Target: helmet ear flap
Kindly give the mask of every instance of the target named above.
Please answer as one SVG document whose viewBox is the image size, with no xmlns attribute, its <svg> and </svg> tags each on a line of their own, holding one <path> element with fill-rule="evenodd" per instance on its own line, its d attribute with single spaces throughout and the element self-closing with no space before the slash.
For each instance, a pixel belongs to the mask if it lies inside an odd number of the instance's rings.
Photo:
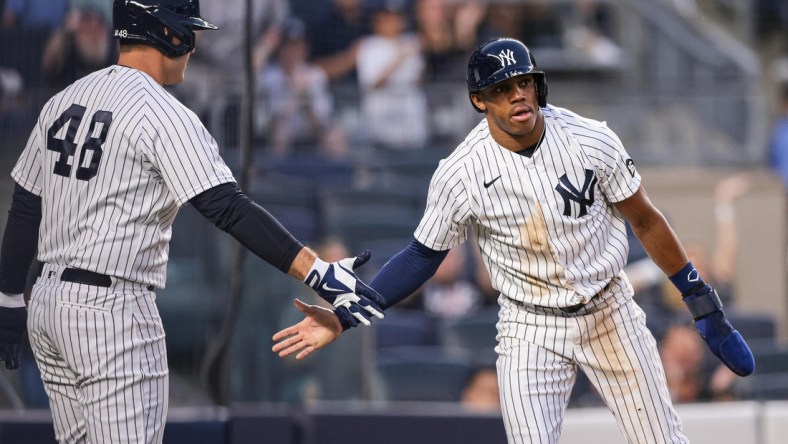
<svg viewBox="0 0 788 444">
<path fill-rule="evenodd" d="M 478 113 L 484 113 L 484 110 L 481 109 L 477 106 L 472 97 L 475 92 L 469 92 L 469 100 L 470 100 L 473 107 Z"/>
<path fill-rule="evenodd" d="M 546 98 L 548 93 L 548 87 L 545 75 L 543 75 L 537 77 L 537 81 L 536 85 L 537 89 L 537 99 L 538 103 L 541 108 L 546 108 L 547 104 Z"/>
</svg>

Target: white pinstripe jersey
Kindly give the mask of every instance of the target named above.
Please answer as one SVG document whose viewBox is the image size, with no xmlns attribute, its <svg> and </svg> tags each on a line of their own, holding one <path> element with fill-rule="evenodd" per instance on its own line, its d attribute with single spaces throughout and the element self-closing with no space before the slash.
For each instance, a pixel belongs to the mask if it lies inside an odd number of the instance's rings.
<svg viewBox="0 0 788 444">
<path fill-rule="evenodd" d="M 494 287 L 509 298 L 536 305 L 554 307 L 568 306 L 589 300 L 624 268 L 628 250 L 624 219 L 611 203 L 623 200 L 635 193 L 640 186 L 640 177 L 619 139 L 604 123 L 581 117 L 567 110 L 549 105 L 542 109 L 545 121 L 545 137 L 531 158 L 507 150 L 493 141 L 486 119 L 474 128 L 454 152 L 440 163 L 431 180 L 426 211 L 415 233 L 417 240 L 433 250 L 447 250 L 464 241 L 468 225 L 472 226 Z"/>
<path fill-rule="evenodd" d="M 42 220 L 39 232 L 38 259 L 44 262 L 84 269 L 162 288 L 165 284 L 171 226 L 179 207 L 201 192 L 220 184 L 235 181 L 231 172 L 219 155 L 216 143 L 196 116 L 150 77 L 137 70 L 116 65 L 95 72 L 75 82 L 47 102 L 21 156 L 12 172 L 13 179 L 24 188 L 42 198 Z"/>
</svg>

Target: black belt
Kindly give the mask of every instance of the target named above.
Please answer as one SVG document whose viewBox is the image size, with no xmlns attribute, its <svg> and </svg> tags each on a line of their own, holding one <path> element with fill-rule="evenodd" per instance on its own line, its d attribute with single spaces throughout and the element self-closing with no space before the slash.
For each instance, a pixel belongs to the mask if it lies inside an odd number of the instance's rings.
<svg viewBox="0 0 788 444">
<path fill-rule="evenodd" d="M 596 296 L 600 296 L 608 290 L 610 286 L 612 281 L 609 281 L 599 292 L 590 298 L 587 302 L 565 307 L 557 307 L 562 311 L 566 313 L 574 313 L 578 311 L 593 300 Z"/>
<path fill-rule="evenodd" d="M 578 311 L 584 307 L 587 303 L 591 301 L 592 297 L 588 302 L 575 304 L 575 305 L 564 307 L 558 307 L 558 309 L 566 313 L 573 313 Z"/>
<path fill-rule="evenodd" d="M 81 284 L 108 288 L 112 286 L 112 278 L 107 275 L 87 270 L 68 267 L 62 271 L 60 278 L 61 281 Z M 41 276 L 45 264 L 40 262 L 39 266 L 37 276 Z M 148 291 L 153 291 L 155 288 L 152 284 L 147 287 Z"/>
<path fill-rule="evenodd" d="M 530 304 L 510 298 L 509 300 L 527 310 L 531 309 L 540 312 L 553 313 L 557 310 L 563 313 L 572 314 L 577 312 L 588 305 L 598 296 L 600 296 L 608 290 L 612 281 L 606 284 L 598 293 L 593 296 L 586 302 L 564 307 L 551 307 L 534 305 Z"/>
</svg>

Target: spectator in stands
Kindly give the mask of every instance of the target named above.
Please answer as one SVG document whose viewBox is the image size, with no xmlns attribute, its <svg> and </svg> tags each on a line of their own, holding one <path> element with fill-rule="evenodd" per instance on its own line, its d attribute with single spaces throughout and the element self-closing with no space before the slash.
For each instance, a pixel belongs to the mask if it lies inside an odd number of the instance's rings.
<svg viewBox="0 0 788 444">
<path fill-rule="evenodd" d="M 421 40 L 423 51 L 427 65 L 427 80 L 457 79 L 457 73 L 464 71 L 467 55 L 477 43 L 477 36 L 478 28 L 486 14 L 486 4 L 479 1 L 457 2 L 450 2 L 446 0 L 416 0 L 415 7 L 415 20 L 418 33 Z"/>
<path fill-rule="evenodd" d="M 699 273 L 703 273 L 714 286 L 718 293 L 723 304 L 730 306 L 736 304 L 733 295 L 733 283 L 735 278 L 736 262 L 736 257 L 738 246 L 735 205 L 735 201 L 751 189 L 752 180 L 747 173 L 741 173 L 720 180 L 715 187 L 714 195 L 716 234 L 715 241 L 711 254 L 700 244 L 691 245 L 686 254 L 697 259 L 700 265 L 695 265 Z"/>
<path fill-rule="evenodd" d="M 500 412 L 501 407 L 497 375 L 495 365 L 488 366 L 480 366 L 470 377 L 461 393 L 460 400 L 463 407 L 475 413 L 493 413 Z"/>
<path fill-rule="evenodd" d="M 368 19 L 364 12 L 364 4 L 362 0 L 331 0 L 327 9 L 322 8 L 327 2 L 302 1 L 294 0 L 293 13 L 305 21 L 309 30 L 308 37 L 313 59 L 326 73 L 330 82 L 337 83 L 356 84 L 356 68 L 358 43 L 361 38 L 369 33 Z"/>
<path fill-rule="evenodd" d="M 781 179 L 788 191 L 788 78 L 782 82 L 781 89 L 779 109 L 779 116 L 773 127 L 770 138 L 769 147 L 769 158 L 770 166 L 779 174 Z"/>
<path fill-rule="evenodd" d="M 212 23 L 216 24 L 224 32 L 211 34 L 198 34 L 197 50 L 189 63 L 189 71 L 196 69 L 208 70 L 214 88 L 223 81 L 240 84 L 244 68 L 244 31 L 247 18 L 244 0 L 201 1 L 201 14 L 212 17 Z M 286 21 L 289 13 L 287 0 L 252 0 L 252 11 L 251 26 L 253 62 L 254 70 L 259 71 L 277 44 L 277 34 L 281 25 Z"/>
<path fill-rule="evenodd" d="M 659 350 L 672 400 L 676 403 L 684 403 L 714 401 L 729 401 L 734 399 L 732 388 L 736 375 L 723 365 L 715 361 L 713 366 L 705 365 L 709 361 L 707 351 L 703 345 L 702 340 L 689 324 L 671 326 L 668 330 L 659 344 Z"/>
<path fill-rule="evenodd" d="M 118 54 L 116 45 L 112 37 L 109 17 L 89 3 L 72 8 L 68 16 L 64 27 L 54 32 L 48 42 L 43 55 L 42 66 L 46 85 L 59 91 L 83 76 L 115 63 Z"/>
<path fill-rule="evenodd" d="M 362 103 L 362 126 L 368 139 L 373 145 L 391 149 L 415 149 L 424 148 L 429 136 L 428 128 L 430 122 L 424 85 L 425 62 L 418 36 L 406 30 L 408 25 L 405 0 L 383 0 L 382 4 L 373 14 L 373 34 L 362 39 L 359 45 L 357 64 Z"/>
<path fill-rule="evenodd" d="M 329 90 L 327 77 L 322 69 L 308 60 L 309 51 L 304 23 L 297 19 L 290 19 L 283 27 L 279 46 L 273 63 L 269 64 L 259 75 L 257 85 L 260 96 L 258 102 L 262 105 L 261 114 L 267 123 L 261 133 L 270 136 L 270 143 L 273 155 L 280 158 L 294 150 L 313 152 L 318 149 L 321 154 L 331 158 L 343 158 L 348 152 L 348 145 L 343 133 L 341 125 L 334 120 L 333 99 Z"/>
<path fill-rule="evenodd" d="M 190 57 L 188 74 L 182 82 L 174 87 L 174 93 L 201 117 L 222 146 L 237 146 L 240 103 L 244 99 L 245 49 L 245 39 L 246 13 L 245 0 L 202 1 L 200 7 L 202 16 L 211 17 L 211 21 L 223 31 L 219 33 L 198 33 L 195 53 Z M 254 74 L 258 73 L 268 61 L 271 54 L 278 44 L 280 26 L 288 16 L 289 10 L 287 0 L 251 0 L 252 67 Z"/>
<path fill-rule="evenodd" d="M 55 30 L 62 28 L 69 8 L 69 0 L 6 0 L 2 12 L 2 23 L 0 27 L 0 67 L 16 71 L 24 80 L 22 96 L 29 97 L 45 83 L 42 75 L 41 56 L 51 33 Z"/>
<path fill-rule="evenodd" d="M 531 48 L 561 48 L 563 44 L 563 32 L 562 17 L 555 3 L 548 0 L 538 0 L 525 3 L 515 2 L 497 2 L 489 4 L 488 13 L 480 29 L 479 41 L 484 41 L 502 36 L 514 38 L 522 41 Z"/>
<path fill-rule="evenodd" d="M 621 49 L 612 39 L 612 24 L 608 8 L 597 0 L 575 0 L 564 14 L 564 44 L 569 50 L 582 57 L 583 61 L 592 63 L 601 66 L 614 66 L 621 62 Z"/>
<path fill-rule="evenodd" d="M 24 81 L 21 74 L 16 70 L 11 68 L 0 66 L 0 132 L 4 134 L 16 134 L 13 130 L 22 127 L 32 126 L 35 119 L 29 116 L 24 95 Z M 4 138 L 4 142 L 11 147 L 10 141 Z"/>
<path fill-rule="evenodd" d="M 720 401 L 733 399 L 732 386 L 736 376 L 726 367 L 711 357 L 690 325 L 691 320 L 684 311 L 680 296 L 664 281 L 656 285 L 646 286 L 636 293 L 637 300 L 647 314 L 647 323 L 660 344 L 660 351 L 672 397 L 675 402 Z M 736 305 L 732 296 L 736 256 L 738 245 L 734 202 L 751 188 L 751 180 L 747 174 L 738 174 L 721 180 L 715 187 L 714 194 L 716 229 L 716 238 L 712 253 L 700 242 L 685 242 L 686 253 L 700 274 L 715 286 L 724 305 L 729 308 Z M 638 273 L 633 272 L 633 286 L 638 285 Z M 646 258 L 637 266 L 642 267 Z"/>
<path fill-rule="evenodd" d="M 704 349 L 701 339 L 689 325 L 674 325 L 668 329 L 659 344 L 659 350 L 663 365 L 669 390 L 674 403 L 699 402 L 703 388 L 703 379 L 701 373 L 701 366 L 704 354 Z"/>
<path fill-rule="evenodd" d="M 7 29 L 21 28 L 24 29 L 38 29 L 47 31 L 51 31 L 62 27 L 69 9 L 69 0 L 6 0 L 3 15 L 3 27 Z"/>
<path fill-rule="evenodd" d="M 70 0 L 70 4 L 71 8 L 89 8 L 101 13 L 108 23 L 112 21 L 112 1 L 108 0 Z"/>
<path fill-rule="evenodd" d="M 714 194 L 716 234 L 714 244 L 711 248 L 698 241 L 685 241 L 685 249 L 688 256 L 702 276 L 708 276 L 707 280 L 715 287 L 723 304 L 729 308 L 736 306 L 733 292 L 738 244 L 736 218 L 734 205 L 736 200 L 747 192 L 751 186 L 751 179 L 745 172 L 721 180 L 715 187 Z M 690 322 L 680 296 L 663 276 L 657 274 L 656 266 L 645 254 L 636 238 L 632 236 L 630 240 L 631 249 L 626 272 L 635 291 L 635 298 L 647 315 L 647 324 L 657 340 L 661 340 L 671 326 Z"/>
</svg>

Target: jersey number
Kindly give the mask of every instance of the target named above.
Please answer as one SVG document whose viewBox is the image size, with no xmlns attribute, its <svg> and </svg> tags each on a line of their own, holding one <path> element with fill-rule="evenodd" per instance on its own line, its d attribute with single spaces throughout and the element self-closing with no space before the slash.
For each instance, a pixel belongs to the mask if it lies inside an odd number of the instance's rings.
<svg viewBox="0 0 788 444">
<path fill-rule="evenodd" d="M 66 177 L 70 177 L 72 168 L 71 159 L 76 153 L 77 145 L 75 141 L 77 132 L 86 111 L 85 107 L 73 104 L 63 112 L 48 130 L 47 149 L 59 153 L 59 157 L 55 164 L 53 173 Z M 76 175 L 77 179 L 87 181 L 96 176 L 103 151 L 102 147 L 104 143 L 112 121 L 112 112 L 100 111 L 95 112 L 92 118 L 86 138 L 82 145 L 83 149 L 80 154 Z M 55 137 L 68 122 L 68 126 L 63 140 Z M 101 129 L 99 134 L 94 136 L 96 126 L 101 123 Z M 85 166 L 84 160 L 90 152 L 90 162 Z"/>
</svg>

